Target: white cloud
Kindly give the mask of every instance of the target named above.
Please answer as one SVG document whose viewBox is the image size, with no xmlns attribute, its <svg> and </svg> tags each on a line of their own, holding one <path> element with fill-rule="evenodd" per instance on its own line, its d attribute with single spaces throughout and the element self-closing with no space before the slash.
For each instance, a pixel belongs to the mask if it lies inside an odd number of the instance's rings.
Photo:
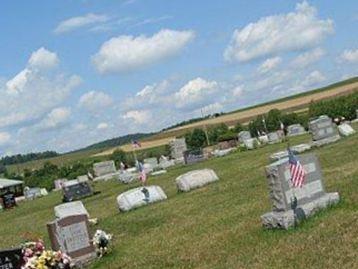
<svg viewBox="0 0 358 269">
<path fill-rule="evenodd" d="M 5 132 L 0 132 L 0 146 L 4 146 L 4 145 L 8 144 L 8 143 L 10 140 L 11 139 L 11 135 L 9 133 Z"/>
<path fill-rule="evenodd" d="M 26 68 L 21 71 L 11 79 L 4 83 L 4 85 L 0 85 L 0 128 L 12 126 L 36 120 L 40 118 L 63 102 L 76 87 L 80 84 L 81 80 L 78 76 L 73 76 L 67 77 L 60 73 L 47 74 L 29 64 Z M 47 65 L 41 60 L 34 60 L 36 57 L 32 61 L 37 67 L 41 63 L 43 67 Z M 42 57 L 37 59 L 43 59 Z"/>
<path fill-rule="evenodd" d="M 96 24 L 97 23 L 101 23 L 105 22 L 109 20 L 109 17 L 105 15 L 89 13 L 89 14 L 82 16 L 73 17 L 63 21 L 59 23 L 59 24 L 54 31 L 54 33 L 59 34 L 72 31 L 80 28 Z"/>
<path fill-rule="evenodd" d="M 303 68 L 309 65 L 318 61 L 325 53 L 325 52 L 323 49 L 319 48 L 315 48 L 315 49 L 308 51 L 299 55 L 295 58 L 293 60 L 291 63 L 292 66 L 300 68 Z"/>
<path fill-rule="evenodd" d="M 100 49 L 99 52 L 92 57 L 93 64 L 100 73 L 108 73 L 125 72 L 141 68 L 177 54 L 182 49 L 194 38 L 194 31 L 178 31 L 165 29 L 160 31 L 152 36 L 148 37 L 141 35 L 136 37 L 124 35 L 110 39 L 103 44 Z"/>
<path fill-rule="evenodd" d="M 28 62 L 29 66 L 36 68 L 43 69 L 45 69 L 44 70 L 53 68 L 57 66 L 59 62 L 59 60 L 56 53 L 49 51 L 42 47 L 41 48 L 34 52 L 32 54 Z"/>
<path fill-rule="evenodd" d="M 354 50 L 346 50 L 340 55 L 340 59 L 343 61 L 350 63 L 358 63 L 358 49 Z"/>
<path fill-rule="evenodd" d="M 150 111 L 140 110 L 134 110 L 126 112 L 123 116 L 124 119 L 129 119 L 134 121 L 135 123 L 140 124 L 148 123 L 151 117 L 151 115 Z"/>
<path fill-rule="evenodd" d="M 79 106 L 84 108 L 92 112 L 99 112 L 101 109 L 106 108 L 112 105 L 113 101 L 111 97 L 105 93 L 104 92 L 96 91 L 91 91 L 86 93 L 81 96 L 79 102 Z"/>
<path fill-rule="evenodd" d="M 233 34 L 231 42 L 224 52 L 224 57 L 226 61 L 233 62 L 238 61 L 243 62 L 287 51 L 296 51 L 309 48 L 316 46 L 322 42 L 326 36 L 334 32 L 334 28 L 333 21 L 329 19 L 323 20 L 318 18 L 316 9 L 305 1 L 297 4 L 295 12 L 271 16 L 262 18 L 256 22 L 249 24 L 241 29 L 236 29 Z"/>
<path fill-rule="evenodd" d="M 109 127 L 108 123 L 104 122 L 102 122 L 97 125 L 97 129 L 102 130 L 107 129 Z"/>
<path fill-rule="evenodd" d="M 55 108 L 40 122 L 34 127 L 36 127 L 41 130 L 50 130 L 57 129 L 64 126 L 68 121 L 70 117 L 71 113 L 71 109 L 66 107 L 58 107 L 60 108 Z"/>
<path fill-rule="evenodd" d="M 320 71 L 317 70 L 313 71 L 309 74 L 307 76 L 301 83 L 301 86 L 306 87 L 314 86 L 326 80 L 325 76 L 320 72 Z"/>
<path fill-rule="evenodd" d="M 218 89 L 218 83 L 215 81 L 208 81 L 199 77 L 197 78 L 192 80 L 188 82 L 177 92 L 175 94 L 176 102 L 176 106 L 180 108 L 192 105 L 198 103 L 199 103 L 204 100 Z"/>
<path fill-rule="evenodd" d="M 261 73 L 265 73 L 270 71 L 278 66 L 282 61 L 283 60 L 279 57 L 273 57 L 275 58 L 270 58 L 266 60 L 259 66 L 258 71 Z"/>
<path fill-rule="evenodd" d="M 240 86 L 236 86 L 232 91 L 232 95 L 237 98 L 238 97 L 242 96 L 243 92 L 243 86 L 239 85 Z"/>
</svg>

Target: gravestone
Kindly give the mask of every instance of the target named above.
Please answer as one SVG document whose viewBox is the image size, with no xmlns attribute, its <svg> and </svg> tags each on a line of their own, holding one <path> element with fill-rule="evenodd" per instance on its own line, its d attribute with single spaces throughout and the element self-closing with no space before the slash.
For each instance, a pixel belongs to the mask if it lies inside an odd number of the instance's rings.
<svg viewBox="0 0 358 269">
<path fill-rule="evenodd" d="M 114 161 L 103 161 L 105 162 L 100 162 L 93 164 L 93 169 L 96 177 L 98 177 L 114 173 L 116 172 L 116 169 Z"/>
<path fill-rule="evenodd" d="M 74 263 L 80 267 L 85 264 L 97 257 L 96 256 L 95 248 L 92 242 L 89 226 L 88 216 L 85 214 L 80 215 L 70 215 L 56 220 L 47 224 L 47 227 L 51 243 L 52 249 L 55 251 L 61 251 L 69 255 L 72 259 Z"/>
<path fill-rule="evenodd" d="M 61 219 L 69 216 L 78 215 L 87 215 L 89 218 L 89 215 L 86 209 L 81 201 L 76 201 L 74 202 L 65 203 L 54 207 L 55 217 L 59 219 Z"/>
<path fill-rule="evenodd" d="M 349 136 L 354 134 L 355 132 L 355 131 L 352 127 L 352 126 L 347 123 L 343 123 L 338 126 L 339 133 L 343 136 Z"/>
<path fill-rule="evenodd" d="M 63 178 L 64 179 L 58 179 L 54 181 L 55 189 L 56 190 L 61 190 L 64 183 L 65 182 L 67 182 L 67 179 Z"/>
<path fill-rule="evenodd" d="M 158 162 L 157 158 L 153 157 L 154 158 L 147 158 L 143 160 L 144 166 L 147 165 L 152 169 L 150 170 L 155 170 L 158 166 Z"/>
<path fill-rule="evenodd" d="M 274 131 L 276 132 L 272 132 L 268 133 L 268 142 L 269 144 L 273 144 L 282 142 L 282 138 L 278 131 Z"/>
<path fill-rule="evenodd" d="M 336 125 L 332 122 L 332 119 L 325 115 L 322 115 L 316 119 L 309 122 L 309 129 L 312 135 L 313 142 L 312 145 L 315 146 L 321 146 L 330 143 L 335 142 L 340 139 L 340 137 L 337 131 Z"/>
<path fill-rule="evenodd" d="M 306 133 L 305 128 L 300 124 L 292 124 L 287 127 L 287 135 L 290 136 L 294 136 L 304 134 Z"/>
<path fill-rule="evenodd" d="M 322 180 L 322 175 L 320 166 L 317 157 L 313 154 L 306 154 L 299 156 L 297 156 L 307 174 L 305 180 L 304 185 L 300 188 L 293 188 L 291 182 L 291 176 L 288 161 L 288 157 L 266 166 L 266 171 L 267 179 L 270 190 L 270 197 L 273 207 L 273 211 L 265 214 L 261 216 L 263 226 L 267 228 L 280 228 L 287 229 L 299 223 L 302 217 L 306 218 L 311 216 L 321 209 L 325 208 L 330 205 L 337 203 L 339 201 L 339 197 L 338 193 L 326 193 Z M 297 201 L 293 200 L 295 196 Z"/>
<path fill-rule="evenodd" d="M 184 158 L 185 164 L 192 164 L 205 160 L 205 157 L 202 149 L 197 149 L 195 150 L 188 150 L 184 152 Z"/>
<path fill-rule="evenodd" d="M 9 209 L 14 207 L 18 204 L 16 204 L 15 194 L 11 192 L 8 192 L 6 193 L 1 196 L 3 205 L 4 210 L 5 209 Z"/>
<path fill-rule="evenodd" d="M 257 138 L 249 138 L 251 139 L 247 139 L 243 141 L 243 143 L 246 148 L 247 149 L 249 150 L 257 148 L 260 144 Z"/>
<path fill-rule="evenodd" d="M 121 182 L 126 184 L 130 183 L 135 180 L 139 179 L 139 174 L 135 172 L 130 172 L 127 170 L 119 174 L 119 181 L 121 181 Z"/>
<path fill-rule="evenodd" d="M 167 171 L 163 169 L 164 170 L 159 170 L 151 173 L 152 176 L 156 176 L 161 175 L 167 173 Z"/>
<path fill-rule="evenodd" d="M 14 249 L 4 250 L 0 250 L 0 269 L 21 269 L 21 265 L 23 264 L 23 259 L 22 248 L 16 248 Z"/>
<path fill-rule="evenodd" d="M 215 181 L 218 181 L 219 179 L 215 172 L 211 169 L 202 169 L 200 170 L 196 170 L 188 172 L 176 178 L 176 183 L 178 190 L 185 192 L 187 192 L 193 189 L 198 188 L 199 188 L 208 184 Z"/>
<path fill-rule="evenodd" d="M 125 192 L 121 194 L 117 197 L 117 203 L 120 211 L 127 211 L 149 204 L 168 199 L 161 187 L 153 185 L 153 186 L 139 187 Z"/>
<path fill-rule="evenodd" d="M 225 156 L 229 154 L 233 151 L 237 149 L 233 148 L 228 148 L 230 149 L 222 150 L 214 150 L 212 154 L 216 157 L 221 157 Z"/>
<path fill-rule="evenodd" d="M 26 199 L 31 200 L 44 196 L 41 193 L 41 189 L 37 187 L 33 188 L 28 188 L 27 186 L 24 190 L 24 194 Z"/>
<path fill-rule="evenodd" d="M 298 144 L 300 145 L 295 145 L 290 147 L 291 149 L 295 154 L 302 153 L 311 149 L 311 145 L 309 144 Z M 284 151 L 281 151 L 271 154 L 269 158 L 270 158 L 270 161 L 275 161 L 288 157 L 288 151 L 286 150 L 282 150 Z"/>
<path fill-rule="evenodd" d="M 81 175 L 77 177 L 78 182 L 85 182 L 89 180 L 88 175 Z"/>
<path fill-rule="evenodd" d="M 238 139 L 240 143 L 244 143 L 245 140 L 253 138 L 251 137 L 251 133 L 248 131 L 242 131 L 238 133 Z"/>
<path fill-rule="evenodd" d="M 187 149 L 185 138 L 176 138 L 178 139 L 174 139 L 169 143 L 171 152 L 171 157 L 174 159 L 180 159 L 184 158 L 184 153 Z"/>
<path fill-rule="evenodd" d="M 262 135 L 258 137 L 259 142 L 264 145 L 267 144 L 268 144 L 269 140 L 267 135 Z"/>
<path fill-rule="evenodd" d="M 78 182 L 78 180 L 72 180 L 64 183 L 63 188 L 63 193 L 64 195 L 63 200 L 66 202 L 70 202 L 75 200 L 79 200 L 86 197 L 93 195 L 93 192 L 91 187 L 89 183 L 87 182 Z"/>
<path fill-rule="evenodd" d="M 163 158 L 161 157 L 159 161 L 159 167 L 163 169 L 166 169 L 170 167 L 175 165 L 175 161 L 173 160 L 168 160 L 167 158 Z"/>
</svg>

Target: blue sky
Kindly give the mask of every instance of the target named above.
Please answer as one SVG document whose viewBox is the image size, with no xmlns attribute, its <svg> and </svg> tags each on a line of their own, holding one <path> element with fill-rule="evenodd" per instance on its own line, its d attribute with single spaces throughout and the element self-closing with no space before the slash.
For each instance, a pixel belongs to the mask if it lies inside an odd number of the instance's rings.
<svg viewBox="0 0 358 269">
<path fill-rule="evenodd" d="M 202 109 L 205 114 L 236 109 L 304 91 L 357 75 L 358 67 L 358 3 L 354 1 L 289 1 L 285 0 L 245 1 L 203 1 L 115 0 L 19 1 L 11 0 L 0 3 L 0 116 L 0 155 L 48 150 L 67 151 L 109 138 L 135 132 L 156 131 L 180 121 L 199 116 Z"/>
</svg>

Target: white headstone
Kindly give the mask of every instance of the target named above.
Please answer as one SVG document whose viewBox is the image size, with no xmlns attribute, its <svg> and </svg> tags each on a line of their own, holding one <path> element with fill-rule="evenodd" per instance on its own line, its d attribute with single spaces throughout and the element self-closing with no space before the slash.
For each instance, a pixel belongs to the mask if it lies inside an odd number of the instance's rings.
<svg viewBox="0 0 358 269">
<path fill-rule="evenodd" d="M 248 131 L 242 131 L 238 133 L 238 139 L 240 143 L 244 143 L 245 140 L 250 139 L 251 139 L 251 133 Z"/>
<path fill-rule="evenodd" d="M 103 161 L 105 162 L 100 162 L 93 164 L 93 168 L 95 173 L 95 176 L 99 177 L 105 175 L 113 173 L 117 172 L 116 171 L 116 169 L 114 161 Z"/>
<path fill-rule="evenodd" d="M 219 179 L 215 172 L 211 169 L 204 169 L 200 170 L 197 170 L 191 171 L 180 176 L 176 178 L 176 180 L 177 188 L 181 191 L 187 192 L 193 189 L 201 187 L 215 181 L 218 181 Z"/>
<path fill-rule="evenodd" d="M 289 136 L 293 136 L 300 135 L 306 133 L 305 129 L 304 128 L 301 124 L 292 124 L 287 127 L 287 135 Z"/>
<path fill-rule="evenodd" d="M 120 211 L 128 211 L 148 204 L 168 199 L 161 187 L 153 185 L 154 186 L 139 187 L 125 192 L 121 194 L 117 197 L 117 203 Z"/>
<path fill-rule="evenodd" d="M 258 139 L 261 144 L 266 144 L 270 141 L 269 140 L 267 135 L 261 135 L 263 136 L 259 136 Z"/>
<path fill-rule="evenodd" d="M 77 201 L 73 202 L 65 203 L 54 207 L 55 214 L 56 218 L 60 219 L 65 218 L 69 216 L 78 215 L 85 215 L 89 216 L 89 215 L 86 209 L 81 201 Z"/>
<path fill-rule="evenodd" d="M 231 148 L 223 150 L 218 150 L 218 149 L 213 151 L 213 155 L 216 157 L 222 157 L 227 155 L 236 149 L 234 148 Z"/>
<path fill-rule="evenodd" d="M 77 177 L 78 182 L 85 182 L 89 180 L 88 176 L 86 175 L 81 175 Z"/>
<path fill-rule="evenodd" d="M 169 143 L 171 150 L 171 157 L 174 159 L 180 159 L 184 157 L 183 153 L 187 150 L 187 146 L 186 143 L 185 138 L 176 138 L 178 139 L 174 139 Z"/>
<path fill-rule="evenodd" d="M 255 149 L 260 144 L 257 138 L 249 138 L 251 139 L 247 139 L 243 141 L 244 144 L 246 148 L 247 149 L 252 150 L 250 149 Z"/>
<path fill-rule="evenodd" d="M 339 133 L 344 136 L 349 136 L 355 133 L 355 131 L 352 127 L 352 126 L 347 123 L 343 123 L 338 126 Z"/>
</svg>

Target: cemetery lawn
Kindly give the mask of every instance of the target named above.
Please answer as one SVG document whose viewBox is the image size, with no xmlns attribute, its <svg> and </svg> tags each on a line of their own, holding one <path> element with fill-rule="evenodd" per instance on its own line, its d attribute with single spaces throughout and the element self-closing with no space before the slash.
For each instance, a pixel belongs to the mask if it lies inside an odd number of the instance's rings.
<svg viewBox="0 0 358 269">
<path fill-rule="evenodd" d="M 88 268 L 222 268 L 357 268 L 358 256 L 358 134 L 318 149 L 312 150 L 318 155 L 323 171 L 324 181 L 327 192 L 340 192 L 341 202 L 337 205 L 321 212 L 298 227 L 287 231 L 268 231 L 261 228 L 260 216 L 271 210 L 266 180 L 264 174 L 264 166 L 268 164 L 268 156 L 272 153 L 285 148 L 285 144 L 270 145 L 253 151 L 236 152 L 225 157 L 212 159 L 208 161 L 189 166 L 181 166 L 170 169 L 166 175 L 148 178 L 150 183 L 160 185 L 168 196 L 168 200 L 125 213 L 119 213 L 116 204 L 116 196 L 126 190 L 138 186 L 138 184 L 124 185 L 113 181 L 98 183 L 94 187 L 102 193 L 82 200 L 91 216 L 99 218 L 99 224 L 91 229 L 101 228 L 114 235 L 111 253 Z M 20 203 L 18 208 L 0 213 L 0 248 L 7 248 L 20 243 L 25 237 L 43 237 L 49 247 L 46 223 L 54 218 L 53 207 L 61 202 L 61 193 L 56 192 L 38 200 Z M 188 193 L 177 193 L 174 181 L 177 176 L 185 172 L 200 168 L 213 168 L 220 177 L 220 181 Z M 292 145 L 309 141 L 309 134 L 290 139 Z"/>
</svg>

